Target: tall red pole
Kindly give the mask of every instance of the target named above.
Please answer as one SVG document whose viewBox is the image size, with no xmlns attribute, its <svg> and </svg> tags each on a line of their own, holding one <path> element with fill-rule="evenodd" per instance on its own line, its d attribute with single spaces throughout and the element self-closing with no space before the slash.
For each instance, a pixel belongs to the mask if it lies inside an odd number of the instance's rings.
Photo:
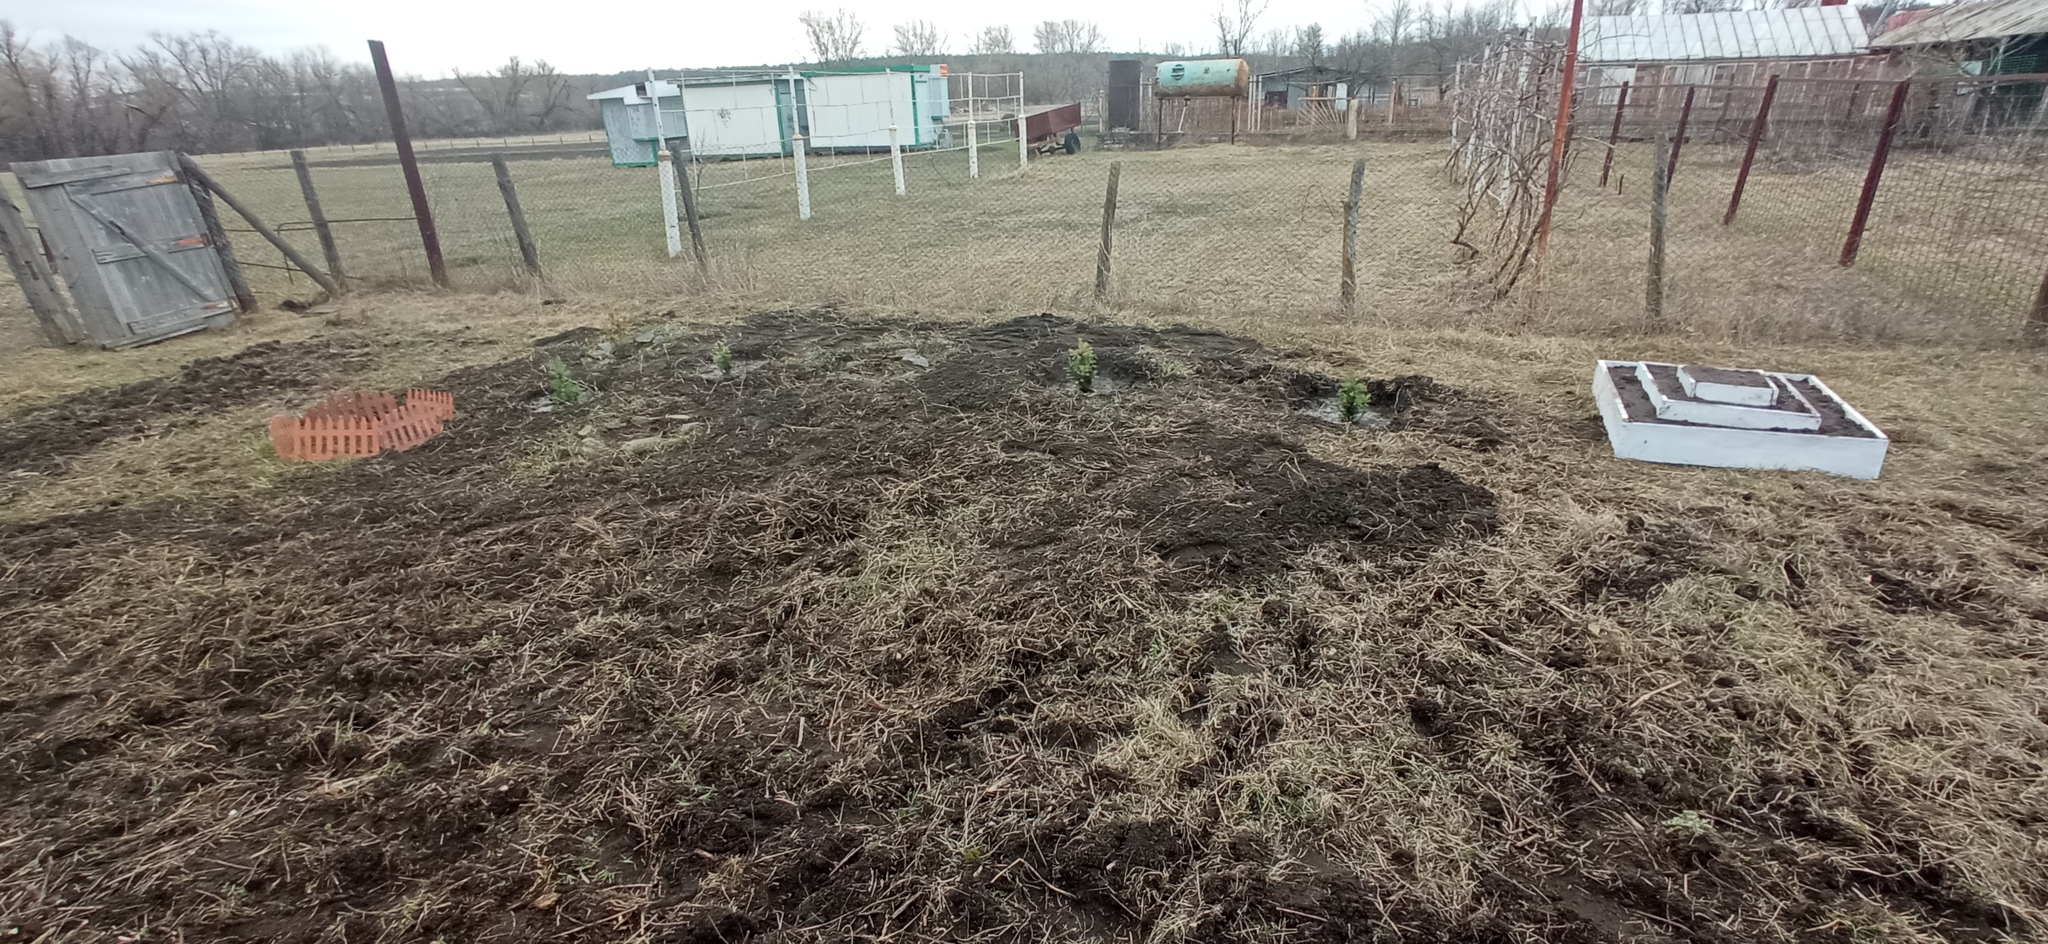
<svg viewBox="0 0 2048 944">
<path fill-rule="evenodd" d="M 432 279 L 437 286 L 447 288 L 450 284 L 433 217 L 405 121 L 394 77 L 382 41 L 370 40 L 369 45 L 375 71 L 386 108 L 403 174 L 410 197 Z"/>
<path fill-rule="evenodd" d="M 1576 66 L 1583 16 L 1583 0 L 1573 0 L 1562 74 L 1558 108 L 1553 127 L 1553 135 L 1548 162 L 1544 197 L 1538 225 L 1536 252 L 1539 258 L 1545 253 L 1553 211 L 1560 185 L 1560 173 L 1570 129 L 1570 115 L 1574 91 Z"/>
</svg>

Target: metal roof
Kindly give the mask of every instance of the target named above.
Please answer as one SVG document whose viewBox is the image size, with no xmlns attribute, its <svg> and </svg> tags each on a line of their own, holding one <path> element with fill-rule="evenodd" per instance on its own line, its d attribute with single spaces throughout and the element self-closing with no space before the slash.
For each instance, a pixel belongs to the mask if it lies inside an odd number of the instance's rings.
<svg viewBox="0 0 2048 944">
<path fill-rule="evenodd" d="M 613 89 L 590 93 L 586 96 L 586 100 L 595 101 L 610 99 L 622 99 L 628 105 L 644 104 L 646 100 L 646 83 L 642 82 Z M 678 95 L 676 84 L 672 81 L 656 79 L 654 88 L 655 96 L 661 98 L 669 98 Z"/>
<path fill-rule="evenodd" d="M 1688 14 L 1586 18 L 1581 44 L 1581 60 L 1592 64 L 1714 60 L 1840 57 L 1864 53 L 1870 44 L 1858 10 L 1847 5 L 1784 9 Z"/>
<path fill-rule="evenodd" d="M 1960 3 L 1932 11 L 1883 35 L 1873 44 L 1880 47 L 1899 47 L 1960 42 L 2044 33 L 2048 33 L 2048 0 L 1983 0 L 1979 2 Z"/>
</svg>

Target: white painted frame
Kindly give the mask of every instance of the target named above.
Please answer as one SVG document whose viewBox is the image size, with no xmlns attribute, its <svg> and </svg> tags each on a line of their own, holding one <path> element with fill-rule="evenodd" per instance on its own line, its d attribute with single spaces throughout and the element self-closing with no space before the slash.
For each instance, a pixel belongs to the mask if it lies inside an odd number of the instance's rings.
<svg viewBox="0 0 2048 944">
<path fill-rule="evenodd" d="M 1708 425 L 1767 430 L 1815 431 L 1820 428 L 1821 418 L 1810 402 L 1790 383 L 1784 386 L 1806 411 L 1802 413 L 1722 403 L 1678 400 L 1667 396 L 1655 383 L 1650 369 L 1667 365 L 1645 362 L 1637 364 L 1636 377 L 1653 404 L 1659 417 L 1670 420 Z M 1766 388 L 1774 404 L 1778 392 L 1777 379 L 1766 376 L 1774 385 Z"/>
<path fill-rule="evenodd" d="M 1774 373 L 1776 377 L 1811 383 L 1844 411 L 1845 418 L 1872 434 L 1872 438 L 1829 436 L 1820 434 L 1704 426 L 1687 426 L 1631 420 L 1627 415 L 1609 370 L 1615 366 L 1636 370 L 1641 362 L 1598 360 L 1591 389 L 1616 457 L 1669 464 L 1730 468 L 1819 471 L 1859 479 L 1877 479 L 1888 450 L 1889 437 L 1817 378 L 1808 374 Z"/>
</svg>

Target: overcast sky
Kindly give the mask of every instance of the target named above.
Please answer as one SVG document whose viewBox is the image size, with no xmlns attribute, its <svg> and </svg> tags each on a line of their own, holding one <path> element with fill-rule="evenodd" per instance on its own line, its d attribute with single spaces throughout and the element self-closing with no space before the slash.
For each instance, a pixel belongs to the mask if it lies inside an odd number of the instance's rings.
<svg viewBox="0 0 2048 944">
<path fill-rule="evenodd" d="M 1100 24 L 1112 50 L 1155 49 L 1173 41 L 1198 50 L 1214 45 L 1208 19 L 1217 2 L 1044 0 L 1028 4 L 939 4 L 901 0 L 771 3 L 725 0 L 667 0 L 648 4 L 449 0 L 11 0 L 0 4 L 0 15 L 42 42 L 69 34 L 110 50 L 146 42 L 150 33 L 215 30 L 268 52 L 324 45 L 345 59 L 367 61 L 365 39 L 385 40 L 397 71 L 436 77 L 455 69 L 478 70 L 500 63 L 510 56 L 546 60 L 568 73 L 605 73 L 645 68 L 701 68 L 783 62 L 807 57 L 797 11 L 845 7 L 867 23 L 867 52 L 880 54 L 889 43 L 891 24 L 919 18 L 933 20 L 949 37 L 947 48 L 964 51 L 971 35 L 1005 15 L 1021 50 L 1029 51 L 1032 22 L 1072 17 Z M 1384 0 L 1271 0 L 1258 29 L 1320 22 L 1332 39 L 1364 26 Z"/>
</svg>

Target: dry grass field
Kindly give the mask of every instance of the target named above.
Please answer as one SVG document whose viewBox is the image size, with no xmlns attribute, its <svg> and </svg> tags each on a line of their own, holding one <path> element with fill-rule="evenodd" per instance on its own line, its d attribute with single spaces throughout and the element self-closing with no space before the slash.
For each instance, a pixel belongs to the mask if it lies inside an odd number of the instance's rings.
<svg viewBox="0 0 2048 944">
<path fill-rule="evenodd" d="M 1501 304 L 1472 279 L 1449 244 L 1456 200 L 1442 174 L 1443 148 L 1435 143 L 1224 145 L 1043 157 L 1018 174 L 1013 142 L 983 144 L 981 180 L 970 179 L 962 150 L 906 157 L 907 197 L 896 198 L 886 157 L 851 155 L 811 160 L 813 221 L 799 223 L 790 162 L 775 160 L 706 164 L 697 179 L 713 267 L 708 280 L 664 252 L 654 171 L 535 147 L 507 150 L 554 294 L 650 301 L 680 295 L 751 309 L 837 303 L 937 312 L 1071 306 L 1090 301 L 1107 165 L 1122 160 L 1112 305 L 1162 315 L 1201 312 L 1287 320 L 1335 314 L 1343 208 L 1351 161 L 1366 159 L 1360 265 L 1362 315 L 1385 325 L 1602 335 L 1639 329 L 1647 220 L 1648 145 L 1624 145 L 1613 176 L 1622 193 L 1601 193 L 1593 159 L 1576 160 L 1545 276 Z M 1767 160 L 1758 166 L 1738 226 L 1719 225 L 1739 151 L 1703 141 L 1689 148 L 1673 193 L 1668 331 L 1735 340 L 1938 339 L 1995 344 L 2011 339 L 2048 255 L 2048 194 L 2038 177 L 1903 153 L 1882 194 L 1860 266 L 1844 270 L 1833 265 L 1864 168 L 1851 156 L 1817 165 Z M 399 176 L 387 157 L 332 149 L 312 153 L 318 188 L 337 226 L 349 272 L 370 287 L 420 286 L 426 273 Z M 478 151 L 436 151 L 424 170 L 457 286 L 486 290 L 526 286 L 488 163 L 442 160 Z M 282 153 L 205 157 L 221 180 L 318 258 L 297 185 Z M 239 242 L 265 298 L 308 297 L 315 289 L 246 233 Z"/>
<path fill-rule="evenodd" d="M 1700 147 L 1674 190 L 1671 319 L 1642 325 L 1643 155 L 1626 150 L 1621 194 L 1570 190 L 1543 277 L 1497 303 L 1455 261 L 1437 144 L 1220 146 L 1055 156 L 1017 173 L 1008 145 L 990 145 L 974 181 L 960 152 L 911 156 L 901 199 L 885 162 L 854 156 L 814 162 L 815 220 L 800 224 L 782 162 L 712 165 L 701 178 L 710 276 L 663 253 L 652 174 L 534 146 L 512 164 L 550 279 L 524 284 L 488 164 L 426 165 L 459 292 L 430 292 L 395 169 L 340 150 L 313 154 L 317 179 L 362 292 L 327 302 L 276 269 L 253 268 L 265 298 L 311 301 L 309 313 L 256 312 L 230 328 L 123 353 L 42 349 L 18 298 L 0 297 L 0 933 L 20 941 L 1222 942 L 1964 942 L 2041 939 L 2048 908 L 2048 486 L 2042 483 L 2041 356 L 2011 346 L 2010 277 L 2031 229 L 1986 230 L 1972 206 L 2039 200 L 2037 179 L 1893 219 L 1934 186 L 1902 187 L 1858 268 L 1832 266 L 1842 173 L 1773 165 L 1758 174 L 1737 227 L 1720 228 L 1728 155 Z M 1882 480 L 1660 467 L 1614 460 L 1586 390 L 1595 357 L 1635 357 L 1814 371 L 1893 436 Z M 263 435 L 267 418 L 361 387 L 451 390 L 461 416 L 417 451 L 327 466 L 279 463 Z M 272 223 L 305 218 L 283 154 L 204 159 Z M 1343 195 L 1354 158 L 1367 158 L 1359 312 L 1336 305 Z M 1091 298 L 1103 189 L 1110 161 L 1123 160 L 1112 295 Z M 1373 427 L 1340 427 L 1312 416 L 1351 377 L 1381 381 Z M 1063 379 L 1068 350 L 1085 338 L 1101 359 L 1103 392 L 1082 397 Z M 590 395 L 544 411 L 550 360 Z M 711 366 L 722 341 L 740 362 L 732 377 Z"/>
<path fill-rule="evenodd" d="M 678 293 L 647 307 L 576 295 L 376 293 L 121 355 L 37 351 L 15 317 L 0 353 L 0 764 L 0 928 L 19 941 L 1980 941 L 2037 939 L 2048 914 L 2048 646 L 2037 355 L 1949 345 L 1737 343 L 1676 332 L 1599 339 L 1422 326 L 1435 311 L 1281 318 L 1189 303 L 1175 310 L 864 308 L 754 315 Z M 1594 357 L 1623 355 L 1814 370 L 1895 437 L 1883 480 L 1658 467 L 1612 459 L 1585 389 Z M 453 390 L 461 417 L 415 452 L 336 465 L 283 465 L 268 455 L 263 419 L 354 386 Z M 1398 380 L 1381 428 L 1339 428 L 1302 412 L 1351 376 Z M 1107 392 L 1079 397 L 1061 379 L 1068 349 L 1083 337 L 1098 351 Z M 536 413 L 555 356 L 593 396 Z M 736 378 L 710 366 L 719 340 L 739 359 Z"/>
</svg>

